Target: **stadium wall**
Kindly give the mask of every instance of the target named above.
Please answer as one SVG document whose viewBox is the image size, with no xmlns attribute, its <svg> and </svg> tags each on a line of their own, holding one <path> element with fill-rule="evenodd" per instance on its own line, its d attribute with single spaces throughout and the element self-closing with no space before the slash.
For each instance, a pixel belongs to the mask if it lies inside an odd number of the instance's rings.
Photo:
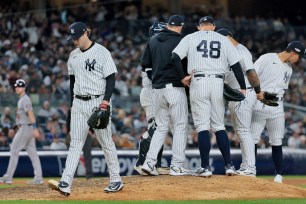
<svg viewBox="0 0 306 204">
<path fill-rule="evenodd" d="M 41 160 L 44 177 L 60 177 L 63 171 L 68 151 L 38 151 Z M 306 175 L 306 150 L 303 150 L 284 148 L 283 153 L 283 175 Z M 134 174 L 133 167 L 137 159 L 138 151 L 136 150 L 118 150 L 119 161 L 120 165 L 120 174 L 124 176 L 132 175 Z M 257 159 L 257 175 L 274 175 L 274 171 L 271 153 L 271 149 L 259 149 Z M 107 176 L 107 166 L 104 157 L 103 152 L 98 150 L 92 150 L 92 163 L 94 176 Z M 33 177 L 33 169 L 30 160 L 25 151 L 21 151 L 20 154 L 20 158 L 14 177 Z M 220 151 L 214 148 L 211 152 L 210 163 L 214 174 L 224 174 L 224 163 Z M 199 150 L 186 150 L 186 157 L 187 155 L 186 165 L 190 169 L 195 170 L 200 164 Z M 8 165 L 10 153 L 8 152 L 0 152 L 0 175 L 4 174 Z M 238 149 L 231 150 L 233 163 L 237 169 L 241 161 L 241 151 Z M 85 176 L 85 163 L 84 158 L 81 154 L 79 165 L 76 172 L 76 176 Z M 164 157 L 162 162 L 164 166 L 169 166 L 171 158 L 171 151 L 167 149 L 164 153 Z"/>
</svg>

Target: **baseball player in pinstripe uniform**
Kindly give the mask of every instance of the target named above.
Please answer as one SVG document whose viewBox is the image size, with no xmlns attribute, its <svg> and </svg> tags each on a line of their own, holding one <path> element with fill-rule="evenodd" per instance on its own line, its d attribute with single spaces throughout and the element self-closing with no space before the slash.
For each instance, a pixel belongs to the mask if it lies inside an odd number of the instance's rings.
<svg viewBox="0 0 306 204">
<path fill-rule="evenodd" d="M 99 107 L 105 110 L 109 104 L 111 107 L 111 96 L 113 92 L 117 70 L 114 62 L 109 51 L 101 45 L 92 41 L 89 39 L 90 31 L 83 22 L 77 22 L 70 25 L 69 30 L 70 35 L 67 40 L 72 40 L 76 48 L 70 54 L 68 61 L 68 72 L 70 76 L 70 89 L 73 102 L 71 110 L 71 123 L 70 128 L 71 140 L 68 155 L 66 160 L 65 169 L 59 182 L 52 180 L 48 182 L 50 188 L 66 196 L 70 195 L 71 188 L 73 179 L 79 160 L 83 145 L 87 136 L 89 128 L 87 121 L 91 115 L 94 107 Z M 110 176 L 110 184 L 103 190 L 106 192 L 117 192 L 123 188 L 122 180 L 119 174 L 119 164 L 115 145 L 112 139 L 111 125 L 109 124 L 106 129 L 94 129 L 95 133 L 103 149 Z"/>
<path fill-rule="evenodd" d="M 291 41 L 288 45 L 284 52 L 276 53 L 268 53 L 261 56 L 254 64 L 261 83 L 261 88 L 262 92 L 256 97 L 261 101 L 263 98 L 263 93 L 266 92 L 277 93 L 278 101 L 279 106 L 274 106 L 274 107 L 265 105 L 259 101 L 257 101 L 252 115 L 251 132 L 253 133 L 255 145 L 255 150 L 257 153 L 257 144 L 259 141 L 262 131 L 266 126 L 269 136 L 269 142 L 272 147 L 272 156 L 275 168 L 275 174 L 274 182 L 281 183 L 283 179 L 281 175 L 282 169 L 282 140 L 284 136 L 285 125 L 285 121 L 283 103 L 283 96 L 287 88 L 288 90 L 289 81 L 292 74 L 292 65 L 298 62 L 301 57 L 305 58 L 305 45 L 299 41 Z"/>
<path fill-rule="evenodd" d="M 222 154 L 225 164 L 225 171 L 226 175 L 232 175 L 237 174 L 231 160 L 229 141 L 224 125 L 224 118 L 225 108 L 223 96 L 224 76 L 229 70 L 228 65 L 231 68 L 238 82 L 242 93 L 245 95 L 246 91 L 246 87 L 243 73 L 239 61 L 241 58 L 237 50 L 227 38 L 214 31 L 215 29 L 215 23 L 213 18 L 209 16 L 205 16 L 199 20 L 199 31 L 185 36 L 173 51 L 173 60 L 180 63 L 180 60 L 187 56 L 188 60 L 188 73 L 193 75 L 190 86 L 190 95 L 191 109 L 194 122 L 198 135 L 198 141 L 201 160 L 201 165 L 195 173 L 197 176 L 210 177 L 212 174 L 209 163 L 209 154 L 211 147 L 211 143 L 209 133 L 210 129 L 215 132 L 218 146 Z"/>
<path fill-rule="evenodd" d="M 139 174 L 144 175 L 148 175 L 141 170 L 143 164 L 145 160 L 147 152 L 148 152 L 153 134 L 156 129 L 156 125 L 154 117 L 154 102 L 152 84 L 151 80 L 152 68 L 146 68 L 142 70 L 142 85 L 143 87 L 140 94 L 140 101 L 141 105 L 145 111 L 148 124 L 148 130 L 144 134 L 139 144 L 139 155 L 136 163 L 134 168 Z M 161 164 L 162 155 L 163 149 L 163 145 L 159 153 L 158 152 L 156 167 L 159 174 L 169 174 L 169 167 L 162 167 Z M 149 36 L 151 37 L 159 33 L 166 25 L 166 24 L 159 22 L 154 22 L 152 26 L 149 29 Z M 148 76 L 149 73 L 150 79 Z"/>
<path fill-rule="evenodd" d="M 162 30 L 159 34 L 150 39 L 145 50 L 142 60 L 142 68 L 152 67 L 152 86 L 154 90 L 155 118 L 157 126 L 153 136 L 147 156 L 142 168 L 143 171 L 150 175 L 158 175 L 158 173 L 155 166 L 158 152 L 159 152 L 163 144 L 170 125 L 168 124 L 173 123 L 173 144 L 172 148 L 173 154 L 170 167 L 170 175 L 188 175 L 190 172 L 183 167 L 183 163 L 185 159 L 185 152 L 187 137 L 188 113 L 188 109 L 187 98 L 184 85 L 189 85 L 190 76 L 185 76 L 184 72 L 182 68 L 178 69 L 171 61 L 171 52 L 179 42 L 181 40 L 180 33 L 184 23 L 182 17 L 177 15 L 174 15 L 170 17 L 166 28 Z"/>
<path fill-rule="evenodd" d="M 35 141 L 35 137 L 39 136 L 39 132 L 36 126 L 36 122 L 35 117 L 33 112 L 32 103 L 29 97 L 26 93 L 26 82 L 22 79 L 18 79 L 15 83 L 15 91 L 19 97 L 17 108 L 16 122 L 19 127 L 17 132 L 13 139 L 12 144 L 10 148 L 10 158 L 8 167 L 6 172 L 3 177 L 0 178 L 0 183 L 12 184 L 12 179 L 17 166 L 19 157 L 19 153 L 22 149 L 26 150 L 31 161 L 34 169 L 34 179 L 26 183 L 31 184 L 43 184 L 42 171 L 41 164 L 37 153 Z"/>
<path fill-rule="evenodd" d="M 255 153 L 253 137 L 250 130 L 250 126 L 252 114 L 253 109 L 257 100 L 256 94 L 261 93 L 259 80 L 252 60 L 252 56 L 248 49 L 244 46 L 236 41 L 233 37 L 232 33 L 228 29 L 223 28 L 216 31 L 225 36 L 227 36 L 232 43 L 237 49 L 242 59 L 239 61 L 245 74 L 245 81 L 247 89 L 246 96 L 245 100 L 240 102 L 229 101 L 228 106 L 231 113 L 232 121 L 233 125 L 238 137 L 240 144 L 242 155 L 242 162 L 238 171 L 237 170 L 238 175 L 252 176 L 256 176 L 255 157 Z M 235 77 L 233 72 L 230 72 L 225 75 L 225 82 L 231 87 L 235 89 L 239 89 L 239 85 Z"/>
</svg>

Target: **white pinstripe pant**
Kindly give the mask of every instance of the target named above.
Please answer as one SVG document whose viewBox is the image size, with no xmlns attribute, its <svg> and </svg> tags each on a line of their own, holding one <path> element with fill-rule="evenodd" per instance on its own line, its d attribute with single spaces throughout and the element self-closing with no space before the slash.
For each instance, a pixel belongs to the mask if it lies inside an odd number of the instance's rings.
<svg viewBox="0 0 306 204">
<path fill-rule="evenodd" d="M 153 91 L 152 87 L 143 87 L 140 94 L 140 102 L 142 107 L 144 108 L 146 115 L 147 120 L 148 120 L 153 117 L 154 117 L 154 104 Z"/>
<path fill-rule="evenodd" d="M 146 159 L 152 162 L 154 166 L 156 163 L 157 155 L 163 145 L 164 141 L 169 129 L 169 125 L 172 119 L 173 127 L 173 143 L 172 150 L 173 154 L 171 164 L 178 167 L 182 167 L 183 163 L 186 158 L 185 153 L 187 138 L 188 115 L 188 111 L 187 98 L 185 90 L 183 87 L 167 87 L 169 88 L 158 89 L 154 89 L 155 105 L 155 117 L 157 125 L 157 128 L 154 133 Z"/>
<path fill-rule="evenodd" d="M 244 101 L 239 102 L 231 101 L 227 104 L 231 113 L 231 117 L 234 128 L 237 134 L 239 140 L 242 153 L 242 161 L 241 168 L 249 168 L 254 171 L 256 170 L 255 163 L 255 147 L 252 134 L 250 128 L 253 109 L 257 100 L 255 91 L 253 90 L 247 89 L 246 97 Z"/>
<path fill-rule="evenodd" d="M 91 116 L 93 108 L 99 106 L 103 99 L 103 95 L 98 98 L 87 101 L 85 101 L 78 99 L 74 99 L 72 108 L 71 113 L 71 140 L 68 155 L 66 161 L 65 168 L 61 180 L 66 182 L 69 184 L 69 188 L 71 187 L 73 179 L 79 160 L 82 149 L 89 130 L 89 126 L 87 124 L 87 119 Z M 110 182 L 121 181 L 121 178 L 119 174 L 119 165 L 116 148 L 114 143 L 112 139 L 111 124 L 110 122 L 107 129 L 101 129 L 99 130 L 95 129 L 95 133 L 103 149 L 110 176 Z"/>
<path fill-rule="evenodd" d="M 224 118 L 225 108 L 223 96 L 223 79 L 217 78 L 213 75 L 209 77 L 202 77 L 192 78 L 190 86 L 190 93 L 191 109 L 194 122 L 197 132 L 199 132 L 212 129 L 212 131 L 216 132 L 220 130 L 225 130 L 224 123 Z"/>
<path fill-rule="evenodd" d="M 274 146 L 278 146 L 282 145 L 282 140 L 284 136 L 285 126 L 285 121 L 283 103 L 282 101 L 278 102 L 279 106 L 275 107 L 264 105 L 261 101 L 257 101 L 255 105 L 255 106 L 252 117 L 251 130 L 253 134 L 254 142 L 256 144 L 259 142 L 261 134 L 265 127 L 266 125 L 269 136 L 269 143 Z"/>
</svg>

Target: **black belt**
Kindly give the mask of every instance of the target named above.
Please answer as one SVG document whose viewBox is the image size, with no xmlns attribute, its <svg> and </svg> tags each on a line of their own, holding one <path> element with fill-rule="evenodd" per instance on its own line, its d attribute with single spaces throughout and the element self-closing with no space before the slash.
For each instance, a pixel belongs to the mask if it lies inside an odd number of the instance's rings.
<svg viewBox="0 0 306 204">
<path fill-rule="evenodd" d="M 154 85 L 153 88 L 155 89 L 162 89 L 168 87 L 184 87 L 182 84 L 170 83 L 166 84 Z"/>
<path fill-rule="evenodd" d="M 214 76 L 215 78 L 219 78 L 223 79 L 223 75 L 215 74 L 195 74 L 194 77 L 207 77 Z"/>
<path fill-rule="evenodd" d="M 248 87 L 245 89 L 253 89 L 253 87 Z"/>
<path fill-rule="evenodd" d="M 18 124 L 18 127 L 25 126 L 32 126 L 32 124 Z"/>
<path fill-rule="evenodd" d="M 89 95 L 87 96 L 75 95 L 75 98 L 85 101 L 86 101 L 100 97 L 102 95 Z"/>
</svg>

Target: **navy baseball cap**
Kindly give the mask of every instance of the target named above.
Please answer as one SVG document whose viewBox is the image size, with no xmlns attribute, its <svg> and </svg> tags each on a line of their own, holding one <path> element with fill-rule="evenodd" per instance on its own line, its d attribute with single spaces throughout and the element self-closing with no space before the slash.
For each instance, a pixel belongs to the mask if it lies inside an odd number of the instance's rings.
<svg viewBox="0 0 306 204">
<path fill-rule="evenodd" d="M 232 37 L 233 36 L 232 32 L 225 28 L 220 28 L 222 29 L 218 29 L 216 32 L 224 36 L 231 36 Z"/>
<path fill-rule="evenodd" d="M 178 15 L 174 15 L 170 16 L 170 17 L 168 21 L 168 25 L 178 26 L 182 26 L 184 25 L 184 21 L 182 17 Z"/>
<path fill-rule="evenodd" d="M 306 58 L 306 51 L 305 46 L 302 42 L 298 41 L 291 41 L 288 45 L 286 49 L 287 50 L 292 51 L 298 54 L 299 56 L 300 54 L 300 57 Z"/>
<path fill-rule="evenodd" d="M 209 16 L 206 16 L 202 17 L 199 21 L 199 25 L 203 23 L 210 23 L 214 25 L 215 27 L 215 22 L 213 17 Z"/>
<path fill-rule="evenodd" d="M 16 81 L 14 85 L 14 87 L 26 87 L 26 83 L 25 82 L 23 79 L 20 79 L 16 80 Z"/>
<path fill-rule="evenodd" d="M 76 22 L 72 24 L 69 27 L 69 38 L 68 36 L 67 40 L 76 40 L 78 39 L 86 32 L 87 28 L 85 24 L 81 22 Z"/>
</svg>

